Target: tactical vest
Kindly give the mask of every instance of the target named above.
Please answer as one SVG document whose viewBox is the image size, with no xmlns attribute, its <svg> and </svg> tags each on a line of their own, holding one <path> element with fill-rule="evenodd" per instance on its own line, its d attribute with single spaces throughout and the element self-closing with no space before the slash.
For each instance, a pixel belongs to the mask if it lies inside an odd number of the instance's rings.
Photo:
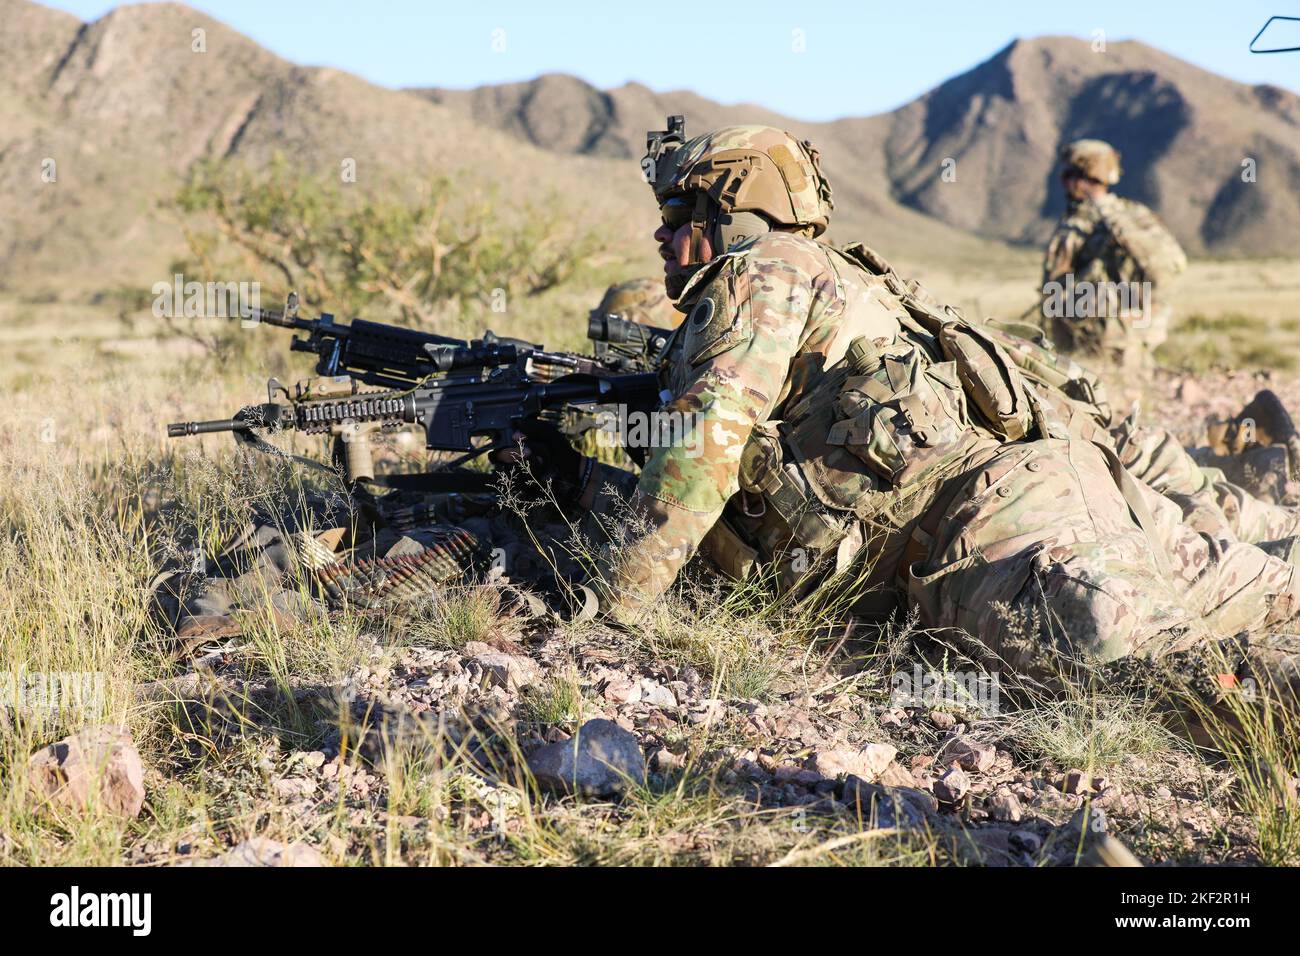
<svg viewBox="0 0 1300 956">
<path fill-rule="evenodd" d="M 952 307 L 940 305 L 914 282 L 903 282 L 881 257 L 862 244 L 827 252 L 848 306 L 822 375 L 776 414 L 780 419 L 757 425 L 741 456 L 740 492 L 704 548 L 727 572 L 744 577 L 761 553 L 776 565 L 782 586 L 790 589 L 822 578 L 827 570 L 843 570 L 869 543 L 889 576 L 921 519 L 935 509 L 937 492 L 951 479 L 992 456 L 1004 443 L 1028 438 L 1042 431 L 1041 410 L 1014 362 L 991 336 Z M 870 338 L 854 329 L 853 300 L 856 295 L 873 296 L 894 309 L 900 326 L 892 338 Z"/>
</svg>

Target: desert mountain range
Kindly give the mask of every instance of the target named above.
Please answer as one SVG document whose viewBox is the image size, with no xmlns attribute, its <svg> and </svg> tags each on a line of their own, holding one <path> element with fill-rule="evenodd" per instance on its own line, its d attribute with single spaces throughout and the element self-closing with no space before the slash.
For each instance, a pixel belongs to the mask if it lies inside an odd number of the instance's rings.
<svg viewBox="0 0 1300 956">
<path fill-rule="evenodd" d="M 360 188 L 453 174 L 495 191 L 501 204 L 552 197 L 609 225 L 611 241 L 645 244 L 655 218 L 637 167 L 647 127 L 660 127 L 667 113 L 685 113 L 689 132 L 727 123 L 768 123 L 816 141 L 837 194 L 834 238 L 862 237 L 888 254 L 974 258 L 990 243 L 1040 243 L 1063 206 L 1055 185 L 1054 158 L 1060 143 L 1084 134 L 1109 139 L 1123 151 L 1127 173 L 1119 191 L 1153 204 L 1195 256 L 1293 255 L 1300 244 L 1300 96 L 1277 87 L 1237 84 L 1135 41 L 1112 43 L 1100 54 L 1085 40 L 1057 37 L 1015 41 L 988 60 L 891 113 L 819 123 L 801 122 L 752 105 L 722 105 L 689 92 L 656 92 L 635 83 L 604 91 L 564 74 L 468 90 L 391 90 L 337 70 L 291 64 L 208 16 L 174 3 L 121 7 L 90 23 L 25 0 L 0 1 L 0 290 L 74 295 L 120 282 L 156 282 L 180 247 L 179 227 L 161 207 L 193 163 L 214 156 L 260 165 L 278 150 L 310 172 L 336 176 L 344 158 L 356 160 Z M 1244 159 L 1254 160 L 1257 182 L 1242 182 Z M 192 50 L 195 29 L 203 29 L 206 53 Z M 948 159 L 955 160 L 955 183 L 940 176 Z M 53 158 L 56 181 L 41 177 Z"/>
</svg>

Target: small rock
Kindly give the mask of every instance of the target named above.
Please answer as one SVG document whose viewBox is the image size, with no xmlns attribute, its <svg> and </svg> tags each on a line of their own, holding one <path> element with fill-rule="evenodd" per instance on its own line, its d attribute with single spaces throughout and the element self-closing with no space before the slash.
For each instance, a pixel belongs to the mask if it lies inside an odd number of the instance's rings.
<svg viewBox="0 0 1300 956">
<path fill-rule="evenodd" d="M 799 771 L 791 778 L 791 782 L 799 786 L 810 788 L 814 788 L 825 780 L 823 777 L 814 771 L 804 769 Z"/>
<path fill-rule="evenodd" d="M 713 698 L 705 698 L 694 702 L 688 714 L 688 720 L 691 724 L 708 726 L 720 720 L 725 714 L 725 704 L 721 699 Z"/>
<path fill-rule="evenodd" d="M 970 737 L 958 736 L 950 739 L 942 746 L 937 757 L 937 763 L 945 766 L 955 762 L 963 770 L 974 772 L 983 772 L 992 767 L 996 757 L 996 750 L 993 745 L 978 741 Z"/>
<path fill-rule="evenodd" d="M 844 781 L 840 793 L 842 799 L 852 812 L 859 813 L 864 819 L 873 820 L 878 827 L 890 827 L 908 825 L 920 825 L 931 814 L 937 811 L 938 804 L 933 795 L 915 788 L 891 787 L 870 783 L 850 774 Z"/>
<path fill-rule="evenodd" d="M 1023 811 L 1020 801 L 1013 792 L 1006 788 L 1000 788 L 988 798 L 987 807 L 989 814 L 993 820 L 1001 822 L 1017 823 L 1022 819 Z"/>
<path fill-rule="evenodd" d="M 781 785 L 792 781 L 796 774 L 803 769 L 799 766 L 791 764 L 783 764 L 776 767 L 773 773 L 773 779 L 776 784 Z"/>
<path fill-rule="evenodd" d="M 951 714 L 941 711 L 931 711 L 928 716 L 931 723 L 938 729 L 947 731 L 954 727 L 957 722 L 956 718 Z"/>
<path fill-rule="evenodd" d="M 1066 826 L 1067 832 L 1075 839 L 1086 837 L 1107 832 L 1108 826 L 1107 815 L 1103 809 L 1093 806 L 1087 806 L 1078 808 L 1071 817 Z"/>
<path fill-rule="evenodd" d="M 686 763 L 685 756 L 672 753 L 666 748 L 661 748 L 654 753 L 652 759 L 654 770 L 661 774 L 665 774 L 678 771 L 684 768 Z"/>
<path fill-rule="evenodd" d="M 138 817 L 145 798 L 143 765 L 129 733 L 124 730 L 108 727 L 89 727 L 34 753 L 28 763 L 28 782 L 35 791 L 55 805 L 68 808 L 85 808 L 94 799 L 110 813 L 130 818 Z"/>
<path fill-rule="evenodd" d="M 466 647 L 466 651 L 490 676 L 493 683 L 504 688 L 508 691 L 517 691 L 535 682 L 541 675 L 540 667 L 529 658 L 508 654 L 480 642 L 470 642 Z"/>
<path fill-rule="evenodd" d="M 307 778 L 284 778 L 273 782 L 273 792 L 282 799 L 291 800 L 312 796 L 318 786 L 314 780 Z"/>
<path fill-rule="evenodd" d="M 211 860 L 201 861 L 195 865 L 221 867 L 321 867 L 329 865 L 318 851 L 309 845 L 296 842 L 288 845 L 262 837 L 254 837 L 240 843 L 221 856 Z"/>
<path fill-rule="evenodd" d="M 902 726 L 907 720 L 907 714 L 905 710 L 896 707 L 887 709 L 881 713 L 878 719 L 881 726 Z"/>
<path fill-rule="evenodd" d="M 911 758 L 910 763 L 911 770 L 915 773 L 923 771 L 930 768 L 934 762 L 934 758 L 928 755 L 918 754 Z"/>
<path fill-rule="evenodd" d="M 1062 778 L 1059 784 L 1059 789 L 1063 792 L 1069 794 L 1085 794 L 1094 790 L 1091 775 L 1084 771 L 1077 769 L 1070 769 Z"/>
<path fill-rule="evenodd" d="M 321 768 L 326 762 L 326 755 L 320 751 L 312 751 L 304 754 L 302 758 L 302 762 L 308 769 L 317 770 Z"/>
<path fill-rule="evenodd" d="M 607 701 L 616 704 L 631 704 L 641 701 L 642 694 L 640 681 L 625 677 L 620 677 L 610 680 L 604 691 L 604 696 Z"/>
<path fill-rule="evenodd" d="M 959 803 L 970 789 L 971 783 L 969 775 L 958 766 L 950 768 L 934 782 L 934 792 L 936 797 L 943 802 L 954 804 Z"/>
<path fill-rule="evenodd" d="M 1046 787 L 1038 792 L 1033 799 L 1032 804 L 1035 808 L 1049 812 L 1068 810 L 1073 810 L 1080 805 L 1081 798 L 1073 794 L 1066 794 L 1052 787 Z"/>
<path fill-rule="evenodd" d="M 1021 829 L 1012 831 L 1009 835 L 1009 844 L 1031 855 L 1036 854 L 1042 848 L 1043 842 L 1042 838 L 1032 830 Z"/>
<path fill-rule="evenodd" d="M 990 827 L 970 828 L 967 833 L 979 853 L 984 864 L 1004 865 L 1011 861 L 1010 833 L 1000 828 Z"/>
<path fill-rule="evenodd" d="M 1120 787 L 1114 783 L 1101 790 L 1093 800 L 1093 805 L 1104 808 L 1109 807 L 1124 807 L 1123 794 Z"/>
<path fill-rule="evenodd" d="M 641 691 L 641 701 L 659 709 L 676 710 L 678 705 L 677 698 L 669 688 L 649 679 L 642 679 L 640 683 Z"/>
<path fill-rule="evenodd" d="M 671 729 L 675 726 L 672 718 L 666 716 L 661 711 L 656 709 L 650 712 L 642 721 L 642 725 L 646 730 L 653 731 L 666 731 Z"/>
<path fill-rule="evenodd" d="M 893 787 L 916 787 L 917 783 L 916 779 L 910 771 L 895 761 L 890 763 L 879 775 L 878 782 L 883 785 Z"/>
<path fill-rule="evenodd" d="M 597 796 L 606 796 L 621 792 L 630 784 L 641 785 L 645 783 L 645 760 L 635 736 L 612 721 L 604 719 L 593 719 L 583 724 L 571 740 L 543 745 L 528 758 L 528 765 L 539 785 L 555 790 Z"/>
<path fill-rule="evenodd" d="M 812 769 L 825 777 L 837 777 L 848 773 L 873 782 L 897 756 L 897 749 L 890 745 L 881 743 L 873 743 L 856 750 L 848 747 L 844 747 L 821 750 L 814 753 Z"/>
</svg>

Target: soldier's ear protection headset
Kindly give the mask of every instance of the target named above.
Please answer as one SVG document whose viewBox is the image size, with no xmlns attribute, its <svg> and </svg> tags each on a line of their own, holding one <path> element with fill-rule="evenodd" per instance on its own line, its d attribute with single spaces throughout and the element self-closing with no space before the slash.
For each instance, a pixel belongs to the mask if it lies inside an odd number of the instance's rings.
<svg viewBox="0 0 1300 956">
<path fill-rule="evenodd" d="M 771 230 L 771 224 L 761 215 L 751 212 L 724 212 L 704 190 L 697 190 L 692 198 L 687 194 L 671 196 L 660 205 L 662 221 L 674 233 L 689 221 L 691 225 L 688 266 L 701 264 L 701 240 L 704 235 L 708 235 L 715 254 L 720 254 L 740 242 Z M 667 130 L 647 132 L 647 154 L 641 164 L 653 187 L 661 158 L 680 148 L 686 141 L 683 115 L 668 116 Z"/>
</svg>

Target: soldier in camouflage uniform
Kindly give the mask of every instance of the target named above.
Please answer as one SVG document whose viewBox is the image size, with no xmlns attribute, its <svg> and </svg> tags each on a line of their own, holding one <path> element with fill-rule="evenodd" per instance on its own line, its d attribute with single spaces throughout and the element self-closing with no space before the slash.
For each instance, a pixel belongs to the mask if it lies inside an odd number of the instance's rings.
<svg viewBox="0 0 1300 956">
<path fill-rule="evenodd" d="M 1170 282 L 1186 268 L 1186 259 L 1177 242 L 1146 206 L 1108 191 L 1121 178 L 1120 156 L 1109 143 L 1083 138 L 1062 149 L 1062 180 L 1068 200 L 1067 211 L 1048 242 L 1043 269 L 1043 325 L 1057 345 L 1068 351 L 1105 357 L 1131 371 L 1152 367 L 1152 352 L 1168 335 Z"/>
<path fill-rule="evenodd" d="M 993 338 L 898 275 L 864 245 L 838 250 L 818 241 L 831 212 L 831 191 L 812 145 L 767 127 L 729 127 L 685 142 L 679 121 L 652 137 L 646 169 L 664 221 L 655 235 L 665 261 L 666 287 L 687 317 L 676 333 L 663 377 L 673 397 L 664 409 L 691 417 L 691 440 L 652 450 L 638 478 L 603 466 L 592 470 L 579 499 L 600 514 L 626 494 L 643 533 L 631 547 L 608 547 L 597 587 L 605 614 L 628 621 L 669 586 L 690 556 L 702 548 L 737 578 L 767 565 L 785 589 L 813 588 L 839 570 L 857 575 L 880 595 L 914 604 L 925 627 L 962 629 L 1014 666 L 1035 670 L 1050 647 L 1100 663 L 1131 656 L 1151 660 L 1223 647 L 1222 638 L 1288 623 L 1299 609 L 1297 569 L 1255 546 L 1202 534 L 1185 525 L 1179 507 L 1133 479 L 1108 444 L 1078 438 Z M 1027 621 L 1037 627 L 1037 641 L 1023 641 Z"/>
<path fill-rule="evenodd" d="M 665 295 L 662 281 L 652 278 L 637 278 L 614 284 L 608 287 L 592 315 L 615 315 L 623 319 L 656 328 L 673 329 L 681 322 L 682 316 Z"/>
<path fill-rule="evenodd" d="M 1038 388 L 1040 397 L 1069 423 L 1073 434 L 1109 445 L 1134 477 L 1175 502 L 1183 511 L 1185 521 L 1199 531 L 1260 545 L 1285 558 L 1300 560 L 1300 540 L 1295 537 L 1298 518 L 1294 508 L 1280 506 L 1227 479 L 1222 468 L 1202 466 L 1168 431 L 1158 426 L 1139 425 L 1132 417 L 1116 421 L 1100 377 L 1074 360 L 1059 354 L 1039 330 L 1031 326 L 987 320 L 983 327 L 1007 352 L 1025 376 Z M 665 308 L 677 315 L 660 280 L 634 279 L 609 287 L 596 312 L 616 312 L 644 324 L 667 328 L 678 323 L 665 317 Z M 1290 419 L 1280 405 L 1266 420 Z M 1216 456 L 1216 463 L 1229 464 L 1227 454 Z M 1231 460 L 1240 459 L 1241 450 Z"/>
</svg>

